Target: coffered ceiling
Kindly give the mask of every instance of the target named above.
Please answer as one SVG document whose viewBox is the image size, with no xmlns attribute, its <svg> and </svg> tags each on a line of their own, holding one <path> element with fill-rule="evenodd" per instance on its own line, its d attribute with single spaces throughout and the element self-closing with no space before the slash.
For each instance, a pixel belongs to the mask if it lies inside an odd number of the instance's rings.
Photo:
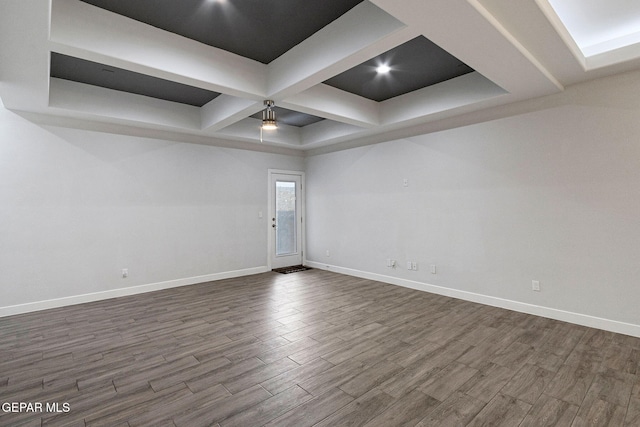
<svg viewBox="0 0 640 427">
<path fill-rule="evenodd" d="M 31 119 L 110 132 L 150 136 L 260 150 L 331 150 L 417 134 L 476 121 L 483 109 L 558 92 L 573 83 L 638 68 L 640 53 L 629 14 L 640 16 L 638 8 L 625 9 L 625 1 L 559 2 L 572 7 L 554 7 L 555 0 L 327 0 L 316 2 L 295 0 L 4 0 L 0 5 L 0 96 L 5 107 Z M 626 30 L 596 41 L 582 42 L 587 26 L 612 27 L 611 15 L 625 22 Z M 278 130 L 260 132 L 260 116 L 265 99 L 275 100 Z M 591 7 L 612 11 L 604 24 L 592 13 L 590 22 L 572 22 L 573 10 Z M 381 64 L 389 67 L 386 75 L 376 71 Z M 625 46 L 611 44 L 613 39 L 627 41 Z"/>
</svg>

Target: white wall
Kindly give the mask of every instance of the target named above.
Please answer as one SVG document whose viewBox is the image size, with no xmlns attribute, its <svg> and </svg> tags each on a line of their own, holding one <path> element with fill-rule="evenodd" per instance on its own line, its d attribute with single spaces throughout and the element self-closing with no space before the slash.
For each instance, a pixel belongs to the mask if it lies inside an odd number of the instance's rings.
<svg viewBox="0 0 640 427">
<path fill-rule="evenodd" d="M 0 103 L 0 315 L 152 289 L 135 287 L 160 283 L 157 288 L 264 270 L 267 265 L 267 168 L 302 170 L 304 165 L 301 157 L 271 154 L 38 125 L 6 109 Z M 121 278 L 121 268 L 129 268 L 129 278 Z M 83 299 L 76 296 L 100 293 Z M 60 298 L 64 300 L 37 304 Z M 258 211 L 265 213 L 259 220 Z"/>
<path fill-rule="evenodd" d="M 570 87 L 564 93 L 512 106 L 513 110 L 526 112 L 476 125 L 405 139 L 307 158 L 307 257 L 311 265 L 359 275 L 622 332 L 640 336 L 640 97 L 640 73 L 632 73 Z M 387 257 L 400 261 L 397 269 L 386 268 Z M 531 290 L 531 280 L 539 280 L 543 291 L 538 293 Z M 419 271 L 407 271 L 407 260 L 418 262 Z M 437 275 L 429 274 L 429 264 L 437 264 Z M 410 185 L 402 187 L 405 177 Z"/>
<path fill-rule="evenodd" d="M 564 93 L 511 106 L 512 116 L 472 126 L 307 158 L 307 258 L 310 264 L 417 288 L 508 307 L 640 336 L 640 261 L 640 73 L 631 73 L 570 87 Z M 263 270 L 267 264 L 266 217 L 258 219 L 258 211 L 267 212 L 267 168 L 303 170 L 303 160 L 297 157 L 117 135 L 35 124 L 0 106 L 0 315 L 47 307 L 99 297 L 151 289 L 142 285 L 171 286 Z M 419 271 L 406 271 L 406 260 L 418 261 Z M 543 292 L 531 292 L 531 280 L 540 280 Z M 386 258 L 398 259 L 398 269 L 386 268 Z M 438 274 L 429 274 L 428 264 L 437 264 Z M 122 280 L 120 270 L 127 267 L 131 277 Z"/>
</svg>

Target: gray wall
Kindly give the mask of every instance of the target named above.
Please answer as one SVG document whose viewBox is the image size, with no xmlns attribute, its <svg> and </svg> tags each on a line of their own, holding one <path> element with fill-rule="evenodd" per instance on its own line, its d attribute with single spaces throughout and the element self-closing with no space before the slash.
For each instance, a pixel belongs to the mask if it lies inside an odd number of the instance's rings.
<svg viewBox="0 0 640 427">
<path fill-rule="evenodd" d="M 95 293 L 110 296 L 129 293 L 132 287 L 155 284 L 175 285 L 222 277 L 226 274 L 241 274 L 267 269 L 267 190 L 268 168 L 301 170 L 304 166 L 302 157 L 270 154 L 37 125 L 0 106 L 0 308 L 10 306 Z M 122 268 L 129 268 L 129 278 L 121 278 Z M 73 299 L 52 306 L 83 300 Z M 128 291 L 108 292 L 123 288 Z M 24 310 L 48 306 L 38 305 Z"/>
<path fill-rule="evenodd" d="M 569 87 L 564 93 L 508 107 L 521 113 L 488 122 L 412 138 L 307 158 L 307 258 L 313 265 L 443 293 L 616 330 L 615 321 L 632 325 L 617 325 L 617 330 L 638 334 L 640 322 L 640 134 L 640 73 L 632 73 Z M 399 260 L 398 269 L 387 268 L 386 258 Z M 531 280 L 540 280 L 542 292 L 532 292 Z M 418 271 L 408 271 L 406 261 L 418 261 Z M 437 275 L 429 273 L 430 264 L 437 264 Z"/>
</svg>

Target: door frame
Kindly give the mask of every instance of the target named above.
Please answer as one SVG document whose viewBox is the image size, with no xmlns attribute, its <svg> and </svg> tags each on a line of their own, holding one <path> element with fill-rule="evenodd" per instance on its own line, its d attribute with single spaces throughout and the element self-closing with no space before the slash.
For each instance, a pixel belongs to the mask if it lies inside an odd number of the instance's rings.
<svg viewBox="0 0 640 427">
<path fill-rule="evenodd" d="M 306 265 L 306 195 L 305 172 L 301 171 L 274 169 L 268 169 L 268 205 L 266 226 L 268 236 L 267 240 L 268 248 L 267 252 L 268 256 L 267 263 L 268 270 L 272 271 L 272 261 L 275 251 L 275 246 L 274 235 L 270 218 L 275 208 L 275 198 L 274 189 L 272 185 L 272 181 L 273 175 L 288 175 L 299 176 L 301 184 L 300 195 L 295 196 L 300 198 L 301 218 L 300 230 L 301 236 L 301 255 L 302 265 Z"/>
</svg>

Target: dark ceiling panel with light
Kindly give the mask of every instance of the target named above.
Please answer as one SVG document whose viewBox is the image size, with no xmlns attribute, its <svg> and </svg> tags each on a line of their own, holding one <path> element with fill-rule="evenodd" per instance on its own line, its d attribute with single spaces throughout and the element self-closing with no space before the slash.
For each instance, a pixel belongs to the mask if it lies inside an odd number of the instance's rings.
<svg viewBox="0 0 640 427">
<path fill-rule="evenodd" d="M 125 92 L 137 94 L 174 102 L 200 107 L 217 97 L 219 93 L 174 82 L 98 63 L 80 59 L 57 53 L 51 53 L 51 77 L 73 81 Z"/>
<path fill-rule="evenodd" d="M 266 64 L 272 61 L 339 17 L 364 0 L 324 0 L 315 2 L 296 0 L 244 0 L 240 1 L 222 0 L 83 0 L 84 2 L 162 29 Z"/>
<path fill-rule="evenodd" d="M 382 101 L 454 78 L 474 71 L 473 69 L 457 59 L 424 37 L 420 36 L 368 61 L 325 81 L 329 85 L 337 88 L 375 101 Z M 382 66 L 387 68 L 382 73 L 378 68 Z"/>
<path fill-rule="evenodd" d="M 276 114 L 277 120 L 279 122 L 291 126 L 299 127 L 303 127 L 324 120 L 323 118 L 299 112 L 275 106 L 273 109 Z M 251 116 L 253 118 L 262 119 L 262 111 Z"/>
</svg>

